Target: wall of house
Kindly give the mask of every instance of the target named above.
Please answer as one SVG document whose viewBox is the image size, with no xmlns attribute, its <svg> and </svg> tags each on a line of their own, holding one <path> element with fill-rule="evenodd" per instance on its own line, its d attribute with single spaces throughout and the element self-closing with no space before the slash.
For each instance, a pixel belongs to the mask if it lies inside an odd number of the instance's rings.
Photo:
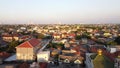
<svg viewBox="0 0 120 68">
<path fill-rule="evenodd" d="M 50 56 L 50 52 L 44 52 L 42 53 L 43 52 L 37 54 L 37 61 L 40 62 L 48 62 Z"/>
<path fill-rule="evenodd" d="M 34 60 L 34 57 L 33 48 L 16 48 L 16 56 L 18 60 Z"/>
<path fill-rule="evenodd" d="M 91 58 L 90 59 L 90 54 L 86 54 L 86 58 L 85 65 L 86 63 L 86 68 L 95 68 L 93 66 L 93 62 Z"/>
<path fill-rule="evenodd" d="M 114 62 L 114 68 L 120 68 L 120 59 L 118 58 L 116 58 Z"/>
<path fill-rule="evenodd" d="M 9 42 L 10 41 L 12 41 L 12 37 L 3 37 L 3 41 L 4 40 Z"/>
<path fill-rule="evenodd" d="M 13 40 L 13 39 L 17 41 L 18 39 L 19 41 L 19 37 L 3 37 L 3 41 L 4 40 L 9 42 Z"/>
</svg>

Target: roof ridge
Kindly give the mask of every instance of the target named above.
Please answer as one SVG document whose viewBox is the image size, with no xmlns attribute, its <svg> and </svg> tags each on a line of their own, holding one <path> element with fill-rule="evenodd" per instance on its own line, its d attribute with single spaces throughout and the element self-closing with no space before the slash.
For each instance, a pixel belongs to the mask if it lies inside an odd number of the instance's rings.
<svg viewBox="0 0 120 68">
<path fill-rule="evenodd" d="M 19 45 L 15 48 L 23 46 L 23 45 L 26 46 L 26 45 L 23 44 L 27 44 L 27 46 L 32 47 L 32 48 L 39 44 L 36 42 L 37 39 L 35 38 L 30 39 L 20 44 L 20 45 Z M 40 44 L 40 42 L 39 43 Z M 35 40 L 35 41 L 34 41 Z M 39 40 L 38 41 L 39 41 Z M 35 43 L 35 44 L 34 43 Z M 36 44 L 37 43 L 37 44 Z"/>
<path fill-rule="evenodd" d="M 104 55 L 96 55 L 96 57 L 94 59 L 95 62 L 98 58 L 104 58 L 102 60 L 105 58 Z"/>
<path fill-rule="evenodd" d="M 33 47 L 29 41 L 25 41 L 32 47 Z"/>
<path fill-rule="evenodd" d="M 28 42 L 30 41 L 26 41 L 22 43 L 16 47 L 15 48 L 22 46 L 24 43 L 28 43 L 32 48 L 33 46 Z"/>
<path fill-rule="evenodd" d="M 24 42 L 17 46 L 15 48 L 19 47 L 27 41 Z"/>
</svg>

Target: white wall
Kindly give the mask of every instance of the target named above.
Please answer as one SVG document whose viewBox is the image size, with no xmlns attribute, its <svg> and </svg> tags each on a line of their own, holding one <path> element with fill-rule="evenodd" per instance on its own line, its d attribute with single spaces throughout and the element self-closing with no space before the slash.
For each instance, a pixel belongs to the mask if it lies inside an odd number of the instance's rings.
<svg viewBox="0 0 120 68">
<path fill-rule="evenodd" d="M 93 55 L 89 53 L 86 53 L 86 58 L 85 65 L 86 63 L 86 68 L 95 68 L 93 66 L 93 62 L 91 58 L 90 59 L 90 55 Z"/>
<path fill-rule="evenodd" d="M 37 56 L 37 61 L 40 62 L 48 62 L 50 57 L 50 52 L 48 50 L 47 52 L 45 51 L 46 52 L 42 51 L 38 53 Z"/>
</svg>

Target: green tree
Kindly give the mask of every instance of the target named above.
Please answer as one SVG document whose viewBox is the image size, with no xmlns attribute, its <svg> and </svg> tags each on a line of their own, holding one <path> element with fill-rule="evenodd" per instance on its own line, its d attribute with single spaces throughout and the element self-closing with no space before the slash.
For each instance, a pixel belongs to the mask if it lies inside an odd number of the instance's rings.
<svg viewBox="0 0 120 68">
<path fill-rule="evenodd" d="M 60 43 L 58 43 L 56 47 L 62 49 L 64 49 L 64 44 Z"/>
<path fill-rule="evenodd" d="M 119 44 L 120 44 L 120 36 L 118 36 L 115 40 L 116 43 Z"/>
<path fill-rule="evenodd" d="M 118 44 L 114 41 L 110 41 L 106 43 L 109 45 L 116 45 Z"/>
<path fill-rule="evenodd" d="M 75 38 L 76 40 L 80 40 L 82 38 L 81 35 L 77 35 Z"/>
<path fill-rule="evenodd" d="M 15 52 L 15 47 L 18 46 L 18 41 L 12 40 L 8 45 L 8 52 Z"/>
<path fill-rule="evenodd" d="M 39 39 L 43 39 L 45 36 L 41 33 L 39 33 L 37 37 Z"/>
<path fill-rule="evenodd" d="M 52 39 L 52 36 L 45 36 L 44 39 Z"/>
</svg>

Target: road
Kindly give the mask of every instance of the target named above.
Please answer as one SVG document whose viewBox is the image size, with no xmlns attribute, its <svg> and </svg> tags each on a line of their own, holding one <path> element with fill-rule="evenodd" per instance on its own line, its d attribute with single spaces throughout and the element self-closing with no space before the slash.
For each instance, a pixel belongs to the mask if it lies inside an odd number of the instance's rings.
<svg viewBox="0 0 120 68">
<path fill-rule="evenodd" d="M 42 48 L 37 52 L 43 51 L 44 48 L 49 44 L 50 40 L 44 40 L 42 44 Z"/>
</svg>

